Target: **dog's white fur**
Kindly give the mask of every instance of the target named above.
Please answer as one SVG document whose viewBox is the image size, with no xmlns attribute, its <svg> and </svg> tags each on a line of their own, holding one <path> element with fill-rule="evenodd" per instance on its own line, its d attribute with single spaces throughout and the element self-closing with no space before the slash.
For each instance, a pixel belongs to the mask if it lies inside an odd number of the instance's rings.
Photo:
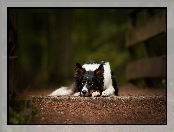
<svg viewBox="0 0 174 132">
<path fill-rule="evenodd" d="M 109 62 L 107 62 L 103 65 L 104 67 L 104 91 L 102 92 L 102 96 L 107 96 L 114 95 L 115 90 L 112 85 L 111 72 L 111 70 Z M 93 71 L 97 69 L 100 65 L 101 64 L 85 64 L 81 67 L 85 68 L 86 71 L 90 71 L 89 70 Z M 99 92 L 97 94 L 95 93 L 91 95 L 93 96 L 98 96 Z"/>
<path fill-rule="evenodd" d="M 101 96 L 105 96 L 103 97 L 114 95 L 115 90 L 113 86 L 112 85 L 111 71 L 109 62 L 107 62 L 103 65 L 104 67 L 104 91 L 103 91 Z M 62 87 L 52 92 L 49 96 L 57 96 L 68 95 L 79 96 L 80 94 L 80 92 L 75 93 L 74 94 L 72 90 L 67 88 L 68 87 Z M 84 64 L 82 67 L 87 71 L 91 70 L 92 71 L 96 70 L 100 65 L 101 64 Z M 98 92 L 93 92 L 92 95 L 94 97 L 98 96 L 101 94 Z"/>
<path fill-rule="evenodd" d="M 61 95 L 59 96 L 65 95 L 69 95 L 73 94 L 73 91 L 71 90 L 66 87 L 63 87 L 63 86 L 59 88 L 51 93 L 50 96 L 58 96 Z"/>
<path fill-rule="evenodd" d="M 71 89 L 68 89 L 68 87 L 65 87 L 63 86 L 59 88 L 54 91 L 50 94 L 48 95 L 51 96 L 60 96 L 69 95 L 76 96 L 80 96 L 80 92 L 78 92 L 74 93 Z"/>
</svg>

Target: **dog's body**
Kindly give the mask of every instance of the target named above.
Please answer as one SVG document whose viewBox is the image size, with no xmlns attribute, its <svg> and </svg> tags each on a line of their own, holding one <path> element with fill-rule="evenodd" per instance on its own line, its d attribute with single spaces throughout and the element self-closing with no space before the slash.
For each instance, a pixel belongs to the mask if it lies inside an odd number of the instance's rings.
<svg viewBox="0 0 174 132">
<path fill-rule="evenodd" d="M 93 96 L 93 97 L 100 96 L 105 96 L 118 95 L 118 89 L 115 76 L 113 72 L 111 71 L 109 62 L 106 62 L 102 61 L 98 63 L 94 61 L 89 61 L 82 66 L 78 63 L 76 63 L 75 74 L 74 73 L 75 79 L 75 81 L 71 86 L 67 87 L 62 87 L 56 90 L 52 93 L 51 92 L 50 96 L 59 95 L 64 95 L 83 96 L 88 96 L 86 97 Z"/>
</svg>

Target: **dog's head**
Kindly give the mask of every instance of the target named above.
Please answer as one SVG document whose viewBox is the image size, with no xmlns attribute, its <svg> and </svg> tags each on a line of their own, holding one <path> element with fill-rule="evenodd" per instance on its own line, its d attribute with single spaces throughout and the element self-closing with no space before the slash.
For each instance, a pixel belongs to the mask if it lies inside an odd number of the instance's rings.
<svg viewBox="0 0 174 132">
<path fill-rule="evenodd" d="M 79 91 L 81 96 L 91 96 L 93 92 L 97 92 L 96 91 L 100 93 L 100 95 L 103 89 L 103 82 L 104 76 L 103 78 L 104 70 L 103 64 L 100 64 L 96 70 L 92 71 L 91 70 L 87 71 L 86 70 L 86 69 L 82 67 L 79 63 L 76 63 L 75 73 L 76 85 L 77 89 L 78 87 L 78 91 Z"/>
</svg>

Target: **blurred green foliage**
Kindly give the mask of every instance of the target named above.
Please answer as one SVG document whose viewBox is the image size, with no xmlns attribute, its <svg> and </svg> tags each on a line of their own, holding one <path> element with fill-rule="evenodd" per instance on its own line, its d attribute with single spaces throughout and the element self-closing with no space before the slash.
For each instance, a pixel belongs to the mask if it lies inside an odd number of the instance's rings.
<svg viewBox="0 0 174 132">
<path fill-rule="evenodd" d="M 142 42 L 128 50 L 125 46 L 125 33 L 128 29 L 128 9 L 114 8 L 112 9 L 108 8 L 104 9 L 98 8 L 93 9 L 89 8 L 84 9 L 76 8 L 65 9 L 59 8 L 55 9 L 51 8 L 32 9 L 28 8 L 22 9 L 11 9 L 10 11 L 15 11 L 17 16 L 16 19 L 16 26 L 18 37 L 15 53 L 18 57 L 19 79 L 18 87 L 24 89 L 33 87 L 36 88 L 45 88 L 42 86 L 52 85 L 59 86 L 64 85 L 66 86 L 71 84 L 74 79 L 74 70 L 76 62 L 77 62 L 82 64 L 89 60 L 102 61 L 109 61 L 112 69 L 116 75 L 118 84 L 120 86 L 126 84 L 125 73 L 126 65 L 130 60 L 134 60 L 166 54 L 166 34 L 162 34 L 157 37 L 151 38 L 148 43 Z M 142 9 L 137 16 L 136 23 L 139 25 L 146 21 Z M 157 9 L 153 11 L 155 14 L 161 11 Z"/>
<path fill-rule="evenodd" d="M 9 103 L 10 105 L 8 110 L 9 114 L 9 118 L 8 123 L 11 124 L 29 124 L 32 120 L 33 117 L 39 114 L 40 114 L 40 109 L 38 109 L 38 107 L 34 104 L 35 100 L 33 96 L 30 96 L 29 98 L 25 100 L 21 99 L 19 100 L 15 98 L 11 98 L 9 101 Z"/>
<path fill-rule="evenodd" d="M 128 53 L 126 49 L 125 48 L 125 42 L 124 34 L 127 29 L 127 23 L 126 10 L 75 10 L 73 18 L 75 27 L 74 25 L 72 36 L 73 48 L 73 52 L 74 56 L 73 63 L 74 65 L 77 61 L 78 62 L 82 64 L 88 60 L 102 61 L 109 61 L 112 69 L 115 73 L 117 77 L 118 81 L 120 85 L 125 83 L 125 67 L 128 60 Z"/>
<path fill-rule="evenodd" d="M 17 22 L 18 42 L 16 48 L 16 55 L 18 56 L 19 70 L 19 86 L 24 87 L 29 87 L 35 85 L 43 85 L 47 84 L 60 85 L 69 85 L 73 80 L 73 74 L 76 61 L 82 64 L 89 60 L 102 61 L 109 61 L 112 69 L 115 73 L 117 77 L 118 82 L 119 86 L 125 83 L 125 70 L 126 64 L 128 60 L 128 53 L 125 47 L 125 42 L 124 34 L 128 27 L 127 20 L 127 10 L 123 9 L 16 9 L 17 18 Z"/>
<path fill-rule="evenodd" d="M 9 107 L 9 118 L 10 116 L 9 120 L 9 124 L 28 124 L 30 122 L 31 118 L 31 117 L 30 115 L 29 119 L 27 115 L 26 117 L 22 111 L 18 112 L 20 111 L 16 111 L 12 108 L 14 107 Z"/>
</svg>

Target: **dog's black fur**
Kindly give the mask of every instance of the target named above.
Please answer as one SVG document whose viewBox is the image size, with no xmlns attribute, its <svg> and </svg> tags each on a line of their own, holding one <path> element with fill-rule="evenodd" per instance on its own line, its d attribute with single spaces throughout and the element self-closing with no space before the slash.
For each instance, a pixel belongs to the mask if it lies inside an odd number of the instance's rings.
<svg viewBox="0 0 174 132">
<path fill-rule="evenodd" d="M 105 71 L 104 67 L 105 63 L 104 61 L 98 63 L 94 61 L 89 61 L 84 64 L 100 64 L 98 68 L 96 70 L 92 71 L 86 71 L 86 69 L 82 67 L 79 63 L 76 63 L 75 73 L 76 87 L 80 93 L 80 96 L 92 96 L 92 93 L 96 91 L 100 93 L 99 97 L 100 96 L 104 90 L 104 69 Z M 116 78 L 113 71 L 110 72 L 112 81 L 112 86 L 114 87 L 115 91 L 115 95 L 118 95 L 118 88 L 116 80 Z M 83 88 L 86 84 L 87 91 L 85 90 L 83 90 Z M 87 92 L 89 93 L 86 93 Z"/>
<path fill-rule="evenodd" d="M 84 96 L 88 96 L 86 97 L 93 96 L 93 97 L 100 96 L 105 96 L 118 95 L 118 88 L 115 75 L 114 74 L 111 70 L 110 67 L 109 62 L 105 62 L 103 61 L 98 63 L 92 60 L 87 62 L 83 65 L 78 64 L 80 63 L 76 63 L 76 66 L 74 74 L 75 80 L 74 84 L 73 82 L 69 87 L 62 87 L 56 90 L 50 94 L 50 96 L 65 95 Z"/>
</svg>

